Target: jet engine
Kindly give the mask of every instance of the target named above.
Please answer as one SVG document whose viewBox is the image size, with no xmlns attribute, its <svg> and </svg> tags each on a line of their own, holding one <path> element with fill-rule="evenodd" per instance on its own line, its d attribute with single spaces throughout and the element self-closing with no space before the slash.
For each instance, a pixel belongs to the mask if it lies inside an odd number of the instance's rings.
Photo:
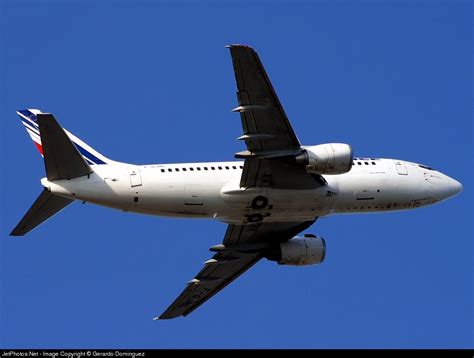
<svg viewBox="0 0 474 358">
<path fill-rule="evenodd" d="M 296 158 L 297 163 L 305 166 L 307 172 L 318 174 L 341 174 L 349 172 L 352 166 L 353 158 L 352 149 L 350 145 L 341 143 L 331 143 L 306 147 Z"/>
<path fill-rule="evenodd" d="M 281 265 L 292 265 L 296 266 L 317 264 L 322 263 L 325 257 L 326 247 L 324 239 L 311 234 L 307 234 L 303 237 L 297 236 L 288 241 L 280 243 L 280 244 L 268 258 L 269 260 L 276 261 Z"/>
</svg>

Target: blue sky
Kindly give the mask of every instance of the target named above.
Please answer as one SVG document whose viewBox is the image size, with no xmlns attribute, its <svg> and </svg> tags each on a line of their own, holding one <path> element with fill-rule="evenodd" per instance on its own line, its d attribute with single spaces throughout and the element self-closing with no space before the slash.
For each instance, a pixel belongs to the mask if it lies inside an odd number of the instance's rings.
<svg viewBox="0 0 474 358">
<path fill-rule="evenodd" d="M 110 1 L 4 1 L 0 1 L 0 109 L 2 165 L 1 182 L 0 347 L 25 348 L 56 347 L 215 348 L 339 348 L 407 347 L 428 348 L 473 347 L 473 250 L 472 5 L 461 1 L 326 2 Z M 163 311 L 210 256 L 208 248 L 222 240 L 226 225 L 218 222 L 169 219 L 137 215 L 76 203 L 22 239 L 6 236 L 41 191 L 39 180 L 45 174 L 42 161 L 14 112 L 20 108 L 37 108 L 54 113 L 60 123 L 108 157 L 132 163 L 155 163 L 229 160 L 244 147 L 236 139 L 241 133 L 239 116 L 229 111 L 236 106 L 234 77 L 228 50 L 223 47 L 231 42 L 249 44 L 256 48 L 302 143 L 349 142 L 357 155 L 398 158 L 430 165 L 464 183 L 464 193 L 444 203 L 413 211 L 385 214 L 335 216 L 319 220 L 309 231 L 325 237 L 329 251 L 323 265 L 308 267 L 282 267 L 264 260 L 186 319 L 154 322 L 150 319 Z"/>
</svg>

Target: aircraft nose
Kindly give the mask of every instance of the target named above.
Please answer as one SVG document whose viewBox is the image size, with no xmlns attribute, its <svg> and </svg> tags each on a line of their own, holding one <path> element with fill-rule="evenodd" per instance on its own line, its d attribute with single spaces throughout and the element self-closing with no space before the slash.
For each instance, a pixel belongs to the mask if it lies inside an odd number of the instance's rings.
<svg viewBox="0 0 474 358">
<path fill-rule="evenodd" d="M 448 181 L 450 189 L 450 196 L 453 196 L 459 193 L 463 190 L 463 185 L 455 179 L 448 177 Z"/>
<path fill-rule="evenodd" d="M 462 191 L 463 187 L 461 183 L 454 179 L 444 175 L 444 180 L 440 181 L 435 186 L 435 196 L 438 201 L 444 200 L 457 194 Z"/>
</svg>

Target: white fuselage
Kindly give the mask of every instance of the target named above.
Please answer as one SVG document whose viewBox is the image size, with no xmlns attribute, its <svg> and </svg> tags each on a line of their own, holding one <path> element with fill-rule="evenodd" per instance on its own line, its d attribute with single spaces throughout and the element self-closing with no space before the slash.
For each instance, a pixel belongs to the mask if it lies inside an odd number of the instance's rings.
<svg viewBox="0 0 474 358">
<path fill-rule="evenodd" d="M 435 203 L 450 197 L 460 190 L 461 184 L 436 170 L 405 161 L 388 159 L 355 158 L 352 168 L 348 173 L 336 175 L 324 175 L 327 185 L 309 190 L 286 190 L 267 188 L 239 188 L 243 162 L 222 162 L 144 165 L 140 166 L 116 162 L 112 164 L 94 166 L 94 172 L 90 176 L 67 180 L 50 181 L 42 178 L 42 185 L 53 193 L 79 200 L 122 210 L 161 216 L 207 218 L 215 218 L 228 223 L 246 223 L 249 215 L 257 213 L 262 215 L 264 222 L 312 220 L 317 217 L 338 213 L 376 212 L 411 209 Z M 265 196 L 269 201 L 265 209 L 254 209 L 250 207 L 253 199 L 258 196 Z"/>
</svg>

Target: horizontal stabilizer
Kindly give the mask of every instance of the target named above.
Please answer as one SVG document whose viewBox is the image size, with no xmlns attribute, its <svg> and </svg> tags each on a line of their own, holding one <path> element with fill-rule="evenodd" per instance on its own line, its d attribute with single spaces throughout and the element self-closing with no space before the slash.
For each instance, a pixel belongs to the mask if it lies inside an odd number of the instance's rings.
<svg viewBox="0 0 474 358">
<path fill-rule="evenodd" d="M 24 235 L 54 215 L 71 203 L 74 200 L 55 195 L 45 189 L 40 195 L 25 215 L 9 235 L 14 236 L 22 236 Z"/>
<path fill-rule="evenodd" d="M 71 140 L 65 132 L 57 122 L 52 114 L 39 113 L 37 116 L 41 138 L 46 173 L 48 180 L 71 179 L 87 175 L 93 172 L 92 170 Z"/>
</svg>

